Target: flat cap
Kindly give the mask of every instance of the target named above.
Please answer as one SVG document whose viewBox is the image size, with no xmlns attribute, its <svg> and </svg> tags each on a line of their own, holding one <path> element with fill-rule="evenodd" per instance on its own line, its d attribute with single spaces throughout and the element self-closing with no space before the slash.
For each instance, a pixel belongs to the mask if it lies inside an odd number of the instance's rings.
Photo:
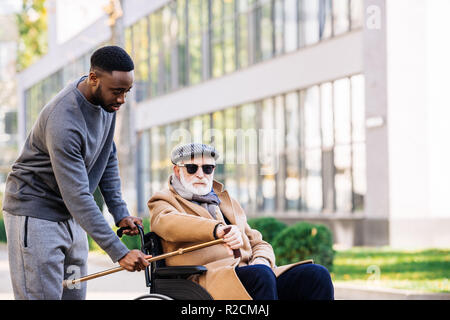
<svg viewBox="0 0 450 320">
<path fill-rule="evenodd" d="M 188 143 L 190 144 L 181 145 L 174 148 L 171 154 L 171 160 L 173 164 L 176 164 L 183 160 L 190 160 L 196 157 L 213 157 L 216 161 L 219 157 L 219 154 L 213 146 L 204 144 L 196 143 Z"/>
</svg>

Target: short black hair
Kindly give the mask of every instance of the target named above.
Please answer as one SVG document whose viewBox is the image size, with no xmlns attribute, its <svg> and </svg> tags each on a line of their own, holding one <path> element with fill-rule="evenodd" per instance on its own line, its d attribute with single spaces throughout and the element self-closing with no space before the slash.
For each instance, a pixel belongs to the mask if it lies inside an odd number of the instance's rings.
<svg viewBox="0 0 450 320">
<path fill-rule="evenodd" d="M 118 46 L 105 46 L 96 50 L 92 55 L 90 59 L 91 65 L 91 70 L 97 68 L 105 71 L 110 73 L 113 71 L 123 71 L 128 72 L 134 70 L 134 64 L 131 58 L 125 50 Z"/>
</svg>

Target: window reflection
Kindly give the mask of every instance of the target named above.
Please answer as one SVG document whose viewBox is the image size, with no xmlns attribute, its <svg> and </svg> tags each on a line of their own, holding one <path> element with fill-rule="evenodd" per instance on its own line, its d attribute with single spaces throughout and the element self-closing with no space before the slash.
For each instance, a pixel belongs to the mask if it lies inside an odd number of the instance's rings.
<svg viewBox="0 0 450 320">
<path fill-rule="evenodd" d="M 351 165 L 351 145 L 341 145 L 335 147 L 334 154 L 334 161 L 336 173 L 335 174 L 336 203 L 336 210 L 339 212 L 350 212 L 352 208 L 352 188 Z"/>
<path fill-rule="evenodd" d="M 300 17 L 299 36 L 299 43 L 300 47 L 316 43 L 319 39 L 319 19 L 318 21 L 319 13 L 319 1 L 309 1 L 300 1 L 299 4 Z"/>
<path fill-rule="evenodd" d="M 335 141 L 337 145 L 344 144 L 349 144 L 351 141 L 351 124 L 350 95 L 350 82 L 348 78 L 334 81 L 334 108 L 335 130 Z"/>
<path fill-rule="evenodd" d="M 352 29 L 360 28 L 363 26 L 364 12 L 364 0 L 350 0 L 350 7 L 351 19 L 350 23 Z"/>
<path fill-rule="evenodd" d="M 333 29 L 332 22 L 332 0 L 319 0 L 319 37 L 320 39 L 324 39 L 328 38 L 332 36 Z"/>
<path fill-rule="evenodd" d="M 285 150 L 286 158 L 286 169 L 285 188 L 286 210 L 296 210 L 300 209 L 301 185 L 300 186 L 301 171 L 301 167 L 299 162 L 300 156 L 301 158 L 299 141 L 300 133 L 299 97 L 297 92 L 286 94 L 286 103 L 285 105 L 286 111 L 285 115 L 286 119 L 286 146 Z"/>
<path fill-rule="evenodd" d="M 262 211 L 274 211 L 276 208 L 276 185 L 275 176 L 277 168 L 276 167 L 276 161 L 278 158 L 274 151 L 275 151 L 275 142 L 273 133 L 275 129 L 274 116 L 275 116 L 274 109 L 274 101 L 271 99 L 265 99 L 262 104 L 261 125 L 262 138 L 260 135 L 260 150 L 259 155 L 261 164 L 260 165 L 260 171 L 262 187 Z"/>
<path fill-rule="evenodd" d="M 248 1 L 246 0 L 236 0 L 238 3 L 238 9 L 237 22 L 236 20 L 238 31 L 238 41 L 236 45 L 237 47 L 237 52 L 238 58 L 239 68 L 243 68 L 248 66 L 249 62 L 249 30 L 250 26 L 249 23 L 249 14 L 250 16 Z"/>
<path fill-rule="evenodd" d="M 334 35 L 338 35 L 346 32 L 349 30 L 350 26 L 349 16 L 350 12 L 349 4 L 349 0 L 333 0 L 333 23 Z"/>
<path fill-rule="evenodd" d="M 199 83 L 202 79 L 202 13 L 202 9 L 203 1 L 199 0 L 189 0 L 188 3 L 188 15 L 189 45 L 189 83 L 194 84 Z"/>
<path fill-rule="evenodd" d="M 135 81 L 134 83 L 136 95 L 136 101 L 139 102 L 149 97 L 150 96 L 149 87 L 149 53 L 148 24 L 148 19 L 143 17 L 140 21 L 133 25 L 131 32 L 132 38 L 132 54 L 135 66 Z"/>
<path fill-rule="evenodd" d="M 303 95 L 303 104 L 305 120 L 304 125 L 305 140 L 304 145 L 306 149 L 316 148 L 320 148 L 321 145 L 320 124 L 319 93 L 318 85 L 306 90 Z"/>
<path fill-rule="evenodd" d="M 289 52 L 297 50 L 298 45 L 298 37 L 297 33 L 298 27 L 297 28 L 298 18 L 298 0 L 285 0 L 284 3 L 284 48 L 285 52 Z"/>
</svg>

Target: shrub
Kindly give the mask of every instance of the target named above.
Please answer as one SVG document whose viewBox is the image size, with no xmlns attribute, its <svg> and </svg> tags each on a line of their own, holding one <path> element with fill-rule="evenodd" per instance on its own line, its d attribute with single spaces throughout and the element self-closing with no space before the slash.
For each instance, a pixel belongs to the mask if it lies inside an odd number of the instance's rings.
<svg viewBox="0 0 450 320">
<path fill-rule="evenodd" d="M 0 217 L 0 242 L 7 242 L 6 233 L 3 217 Z"/>
<path fill-rule="evenodd" d="M 262 235 L 264 240 L 272 244 L 276 236 L 283 230 L 287 227 L 287 225 L 276 219 L 272 217 L 262 217 L 260 218 L 254 218 L 248 220 L 248 224 L 254 229 L 258 230 Z"/>
<path fill-rule="evenodd" d="M 278 265 L 284 265 L 308 259 L 313 259 L 315 263 L 322 265 L 332 272 L 333 259 L 335 253 L 332 247 L 333 243 L 332 234 L 330 230 L 324 225 L 317 225 L 304 222 L 300 222 L 284 229 L 274 240 L 273 245 Z"/>
</svg>

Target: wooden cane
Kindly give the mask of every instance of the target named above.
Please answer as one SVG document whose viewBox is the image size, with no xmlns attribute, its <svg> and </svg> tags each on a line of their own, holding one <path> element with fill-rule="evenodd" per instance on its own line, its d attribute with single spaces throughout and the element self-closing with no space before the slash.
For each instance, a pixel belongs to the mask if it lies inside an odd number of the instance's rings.
<svg viewBox="0 0 450 320">
<path fill-rule="evenodd" d="M 164 254 L 146 259 L 149 263 L 167 258 L 178 255 L 182 255 L 182 254 L 200 249 L 218 244 L 224 244 L 226 240 L 222 239 L 219 239 L 211 241 L 189 247 L 185 248 L 181 248 L 175 251 Z M 121 271 L 126 270 L 121 266 L 112 268 L 85 276 L 78 279 L 66 280 L 63 281 L 63 288 L 67 288 L 76 284 L 111 274 Z M 235 258 L 240 257 L 240 249 L 236 249 L 232 251 Z M 231 227 L 226 229 L 225 233 L 228 233 L 231 229 Z"/>
</svg>

